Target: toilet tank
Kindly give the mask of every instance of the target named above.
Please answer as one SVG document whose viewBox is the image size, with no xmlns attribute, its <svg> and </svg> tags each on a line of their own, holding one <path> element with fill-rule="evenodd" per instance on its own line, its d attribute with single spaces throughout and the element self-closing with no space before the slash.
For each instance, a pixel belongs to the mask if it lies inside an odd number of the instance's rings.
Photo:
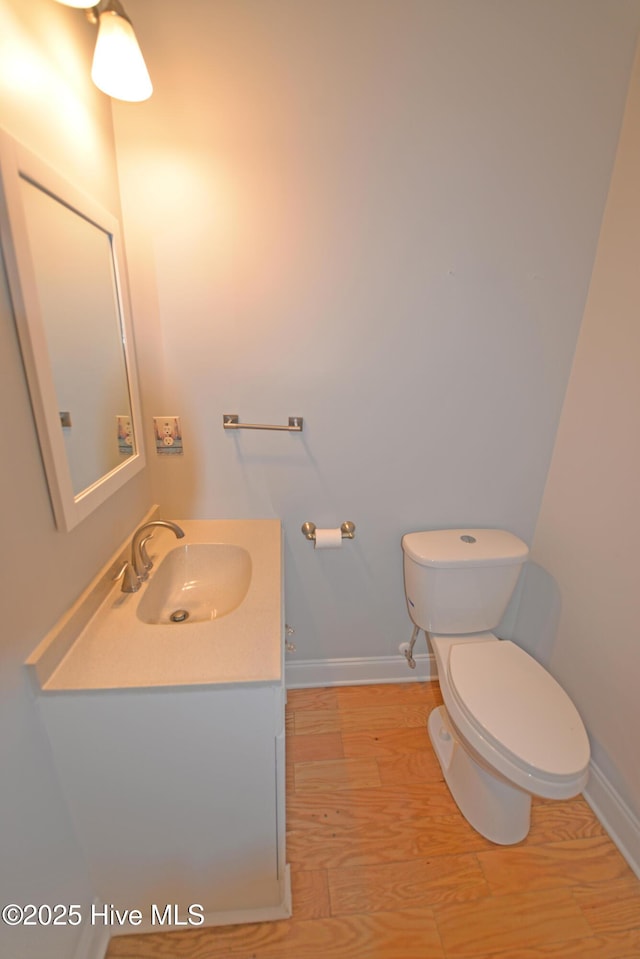
<svg viewBox="0 0 640 959">
<path fill-rule="evenodd" d="M 521 568 L 528 556 L 528 546 L 509 531 L 493 529 L 454 529 L 406 533 L 403 538 L 405 592 L 410 616 L 416 625 L 432 633 L 461 634 L 493 630 L 500 622 L 516 584 Z"/>
</svg>

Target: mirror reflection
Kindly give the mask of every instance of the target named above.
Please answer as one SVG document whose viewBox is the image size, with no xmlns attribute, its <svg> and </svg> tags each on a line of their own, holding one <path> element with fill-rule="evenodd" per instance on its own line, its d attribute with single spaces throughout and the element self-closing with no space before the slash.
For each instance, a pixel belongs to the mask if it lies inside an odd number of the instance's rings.
<svg viewBox="0 0 640 959">
<path fill-rule="evenodd" d="M 0 129 L 0 236 L 20 343 L 55 520 L 60 529 L 71 530 L 145 466 L 140 407 L 123 252 L 117 218 Z"/>
<path fill-rule="evenodd" d="M 110 235 L 99 226 L 22 176 L 21 194 L 37 292 L 47 346 L 74 495 L 81 493 L 135 452 L 135 446 L 120 313 Z"/>
</svg>

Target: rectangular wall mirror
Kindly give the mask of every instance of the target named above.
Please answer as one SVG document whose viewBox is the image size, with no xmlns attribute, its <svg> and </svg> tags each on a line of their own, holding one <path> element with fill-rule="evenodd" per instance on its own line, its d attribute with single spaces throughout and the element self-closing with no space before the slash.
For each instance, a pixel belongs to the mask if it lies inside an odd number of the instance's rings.
<svg viewBox="0 0 640 959">
<path fill-rule="evenodd" d="M 56 524 L 69 531 L 144 466 L 144 457 L 139 397 L 123 255 L 117 220 L 4 132 L 0 131 L 0 233 L 3 256 Z"/>
</svg>

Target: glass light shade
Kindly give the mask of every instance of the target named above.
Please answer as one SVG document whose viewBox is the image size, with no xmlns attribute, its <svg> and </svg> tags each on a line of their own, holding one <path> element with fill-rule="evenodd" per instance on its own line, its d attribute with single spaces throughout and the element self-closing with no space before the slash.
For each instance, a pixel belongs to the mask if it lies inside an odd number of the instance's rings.
<svg viewBox="0 0 640 959">
<path fill-rule="evenodd" d="M 146 66 L 131 23 L 113 11 L 106 10 L 99 15 L 99 30 L 94 55 L 91 76 L 96 86 L 111 97 L 122 100 L 136 102 L 144 100 L 151 96 L 153 88 Z"/>
<path fill-rule="evenodd" d="M 96 5 L 95 0 L 56 0 L 61 4 L 78 9 L 87 9 Z"/>
</svg>

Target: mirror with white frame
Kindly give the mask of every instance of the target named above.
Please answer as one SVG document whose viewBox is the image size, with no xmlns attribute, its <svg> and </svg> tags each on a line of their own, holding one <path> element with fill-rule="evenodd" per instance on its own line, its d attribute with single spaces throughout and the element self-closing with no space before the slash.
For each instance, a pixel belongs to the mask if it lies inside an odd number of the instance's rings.
<svg viewBox="0 0 640 959">
<path fill-rule="evenodd" d="M 140 408 L 122 248 L 116 219 L 4 132 L 0 131 L 0 236 L 15 317 L 56 524 L 62 529 L 71 530 L 144 466 Z"/>
</svg>

